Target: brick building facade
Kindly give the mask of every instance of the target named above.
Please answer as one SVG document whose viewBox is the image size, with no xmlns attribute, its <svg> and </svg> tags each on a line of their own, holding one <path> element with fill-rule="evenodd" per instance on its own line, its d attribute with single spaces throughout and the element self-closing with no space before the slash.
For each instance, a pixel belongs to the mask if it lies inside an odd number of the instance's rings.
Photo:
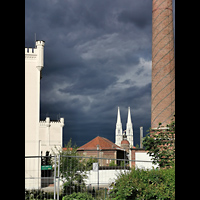
<svg viewBox="0 0 200 200">
<path fill-rule="evenodd" d="M 97 137 L 90 141 L 84 145 L 78 148 L 77 151 L 80 156 L 91 157 L 99 157 L 99 165 L 102 166 L 109 166 L 112 160 L 110 159 L 124 159 L 125 152 L 124 149 L 115 144 L 109 140 L 105 138 L 98 136 Z M 115 164 L 120 165 L 120 163 L 117 163 L 115 160 Z M 101 159 L 101 158 L 105 158 L 106 159 Z"/>
</svg>

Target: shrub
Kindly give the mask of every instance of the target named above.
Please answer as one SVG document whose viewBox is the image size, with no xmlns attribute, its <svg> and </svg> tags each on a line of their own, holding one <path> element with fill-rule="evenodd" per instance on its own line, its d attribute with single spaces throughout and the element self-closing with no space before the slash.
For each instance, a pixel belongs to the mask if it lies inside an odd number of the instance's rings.
<svg viewBox="0 0 200 200">
<path fill-rule="evenodd" d="M 69 200 L 73 199 L 80 200 L 78 199 L 83 200 L 87 200 L 85 199 L 90 200 L 94 200 L 94 199 L 91 194 L 84 192 L 86 193 L 79 193 L 81 192 L 75 193 L 75 192 L 70 195 L 67 195 L 62 198 L 62 200 Z"/>
<path fill-rule="evenodd" d="M 162 168 L 169 168 L 174 165 L 175 159 L 175 120 L 174 122 L 172 118 L 172 122 L 168 125 L 168 129 L 163 129 L 165 130 L 160 129 L 160 122 L 157 129 L 150 129 L 148 134 L 144 137 L 143 142 L 142 142 L 145 148 L 145 149 L 149 155 L 150 156 L 152 156 L 153 163 L 156 164 L 160 164 L 158 165 Z"/>
<path fill-rule="evenodd" d="M 115 185 L 111 191 L 110 196 L 111 197 L 116 200 L 143 199 L 175 199 L 175 167 L 171 167 L 173 168 L 165 169 L 154 169 L 150 170 L 138 169 L 133 169 L 129 172 L 124 173 L 119 175 Z"/>
<path fill-rule="evenodd" d="M 111 167 L 116 166 L 117 166 L 117 163 L 116 165 L 114 160 L 112 160 L 109 164 L 109 166 L 113 166 Z"/>
<path fill-rule="evenodd" d="M 30 200 L 30 199 L 34 200 L 43 199 L 53 199 L 54 197 L 54 193 L 52 192 L 45 192 L 41 190 L 37 190 L 35 189 L 29 190 L 25 189 L 25 200 Z"/>
</svg>

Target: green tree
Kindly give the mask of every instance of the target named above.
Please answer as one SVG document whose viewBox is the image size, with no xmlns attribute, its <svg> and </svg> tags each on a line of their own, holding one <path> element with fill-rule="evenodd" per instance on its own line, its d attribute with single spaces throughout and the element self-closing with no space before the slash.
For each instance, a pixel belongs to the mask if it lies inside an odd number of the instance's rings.
<svg viewBox="0 0 200 200">
<path fill-rule="evenodd" d="M 77 147 L 76 145 L 72 146 L 72 141 L 70 138 L 70 140 L 66 146 L 65 145 L 65 150 L 56 148 L 56 151 L 58 151 L 53 153 L 56 154 L 58 157 L 60 154 L 60 177 L 63 182 L 63 193 L 66 194 L 70 194 L 74 192 L 78 192 L 83 191 L 86 189 L 86 185 L 85 184 L 84 179 L 87 178 L 86 173 L 86 169 L 85 162 L 81 162 L 81 158 L 79 157 L 77 157 Z M 58 167 L 58 163 L 57 161 L 57 165 Z"/>
<path fill-rule="evenodd" d="M 98 161 L 98 159 L 97 158 L 93 158 L 92 155 L 89 159 L 87 158 L 88 159 L 83 159 L 82 162 L 85 166 L 85 169 L 88 171 L 93 169 L 93 163 L 97 163 Z"/>
<path fill-rule="evenodd" d="M 174 165 L 175 159 L 175 122 L 172 118 L 172 122 L 166 127 L 169 128 L 164 130 L 160 128 L 161 123 L 159 123 L 159 125 L 157 129 L 155 130 L 150 129 L 149 132 L 143 140 L 143 144 L 145 148 L 148 152 L 147 152 L 152 158 L 154 164 L 159 164 L 160 167 L 169 167 L 173 165 Z"/>
</svg>

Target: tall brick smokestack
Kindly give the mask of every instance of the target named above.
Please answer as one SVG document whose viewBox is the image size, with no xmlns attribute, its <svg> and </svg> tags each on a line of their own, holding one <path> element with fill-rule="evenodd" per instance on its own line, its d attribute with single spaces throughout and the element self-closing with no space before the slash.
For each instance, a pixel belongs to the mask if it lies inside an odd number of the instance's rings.
<svg viewBox="0 0 200 200">
<path fill-rule="evenodd" d="M 171 122 L 171 119 L 175 113 L 175 73 L 174 46 L 173 23 L 172 0 L 153 0 L 152 3 L 152 77 L 151 100 L 151 128 L 157 128 L 160 121 L 164 127 Z"/>
</svg>

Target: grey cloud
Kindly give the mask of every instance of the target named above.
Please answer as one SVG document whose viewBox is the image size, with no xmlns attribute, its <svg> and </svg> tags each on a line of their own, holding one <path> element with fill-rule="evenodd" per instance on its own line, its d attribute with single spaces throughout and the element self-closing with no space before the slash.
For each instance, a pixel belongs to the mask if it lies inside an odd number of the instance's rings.
<svg viewBox="0 0 200 200">
<path fill-rule="evenodd" d="M 122 84 L 129 85 L 133 85 L 137 82 L 136 81 L 132 81 L 131 79 L 126 79 L 126 80 L 122 82 Z"/>
<path fill-rule="evenodd" d="M 144 28 L 146 26 L 150 24 L 151 18 L 151 12 L 148 12 L 148 10 L 146 14 L 144 10 L 142 13 L 140 9 L 140 11 L 127 10 L 123 10 L 119 15 L 118 18 L 119 22 L 130 23 L 134 24 L 138 27 L 140 28 Z"/>
<path fill-rule="evenodd" d="M 144 69 L 140 63 L 141 58 L 147 61 L 151 61 L 151 17 L 152 1 L 146 0 L 132 1 L 134 0 L 103 0 L 99 1 L 89 0 L 82 1 L 78 0 L 68 0 L 64 1 L 50 0 L 25 0 L 25 46 L 30 47 L 34 47 L 34 33 L 37 33 L 37 39 L 45 40 L 45 66 L 42 71 L 41 88 L 41 117 L 45 118 L 47 111 L 51 118 L 56 118 L 59 113 L 65 118 L 64 137 L 64 143 L 70 138 L 79 145 L 82 145 L 90 139 L 93 139 L 98 134 L 107 138 L 114 142 L 114 135 L 116 119 L 117 106 L 120 106 L 123 118 L 123 123 L 126 123 L 127 111 L 128 105 L 132 109 L 135 139 L 138 144 L 139 130 L 139 126 L 144 125 L 144 132 L 150 127 L 150 95 L 151 89 L 149 81 L 151 78 L 150 70 Z M 132 76 L 126 76 L 129 71 Z M 140 84 L 137 82 L 140 78 Z"/>
<path fill-rule="evenodd" d="M 101 91 L 106 89 L 110 85 L 117 81 L 117 78 L 111 75 L 92 70 L 91 70 L 85 74 L 78 79 L 72 86 L 67 87 L 64 89 L 60 89 L 61 92 L 66 92 L 72 94 L 77 94 L 86 95 L 95 94 L 101 92 Z"/>
<path fill-rule="evenodd" d="M 137 75 L 140 75 L 143 71 L 144 73 L 144 66 L 141 66 L 136 72 Z"/>
</svg>

